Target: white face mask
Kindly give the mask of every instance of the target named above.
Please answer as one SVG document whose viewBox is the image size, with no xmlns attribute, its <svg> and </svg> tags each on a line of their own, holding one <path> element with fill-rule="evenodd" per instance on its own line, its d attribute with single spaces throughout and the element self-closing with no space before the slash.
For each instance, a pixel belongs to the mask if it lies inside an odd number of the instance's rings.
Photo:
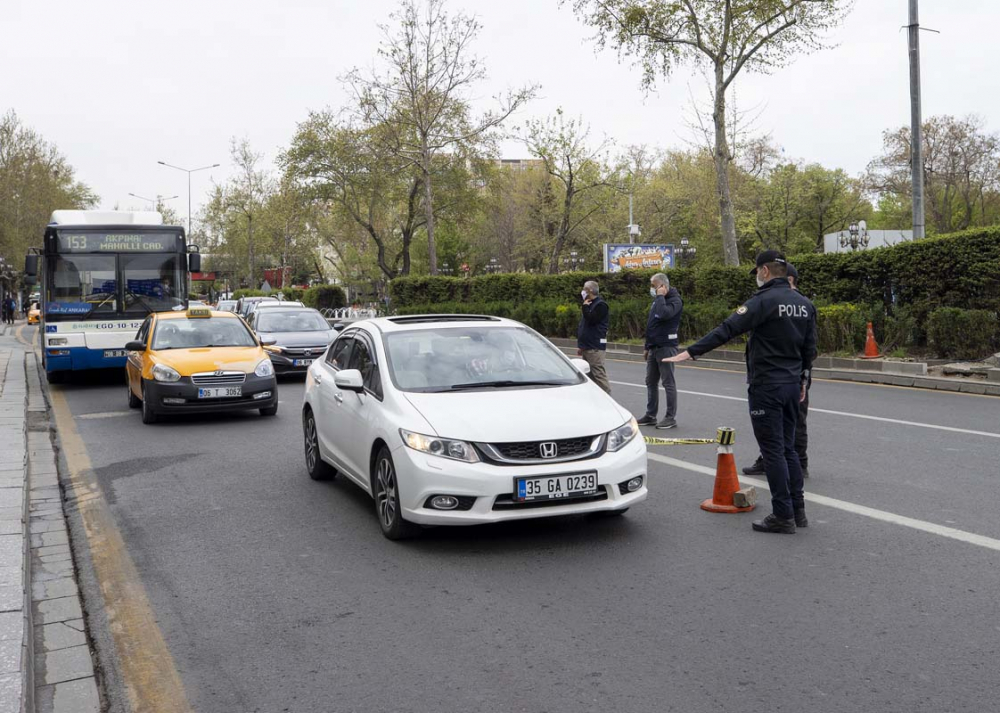
<svg viewBox="0 0 1000 713">
<path fill-rule="evenodd" d="M 581 298 L 585 301 L 587 300 L 588 294 L 586 290 L 582 291 L 581 292 Z"/>
<path fill-rule="evenodd" d="M 657 289 L 651 286 L 650 291 L 650 296 L 655 298 L 657 295 Z"/>
<path fill-rule="evenodd" d="M 761 278 L 758 273 L 758 275 L 756 278 L 756 282 L 758 287 L 763 287 L 764 283 L 765 285 L 765 280 Z"/>
</svg>

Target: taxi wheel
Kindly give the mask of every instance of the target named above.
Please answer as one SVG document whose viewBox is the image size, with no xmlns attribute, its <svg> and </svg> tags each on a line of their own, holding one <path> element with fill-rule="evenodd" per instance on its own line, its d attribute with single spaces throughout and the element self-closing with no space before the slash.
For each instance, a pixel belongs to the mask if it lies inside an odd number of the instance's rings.
<svg viewBox="0 0 1000 713">
<path fill-rule="evenodd" d="M 375 462 L 375 467 L 373 475 L 373 491 L 375 498 L 376 511 L 382 533 L 387 539 L 394 540 L 406 539 L 416 534 L 419 530 L 418 526 L 403 519 L 400 503 L 397 477 L 391 454 L 384 446 L 379 452 Z"/>
<path fill-rule="evenodd" d="M 126 385 L 128 400 L 128 404 L 129 408 L 134 409 L 140 407 L 142 403 L 141 399 L 135 396 L 131 389 L 130 382 L 127 375 L 126 378 Z"/>
<path fill-rule="evenodd" d="M 311 410 L 307 410 L 303 417 L 303 425 L 305 456 L 307 471 L 311 479 L 319 481 L 333 479 L 336 474 L 336 470 L 322 459 L 319 448 L 315 419 Z"/>
<path fill-rule="evenodd" d="M 145 424 L 154 424 L 157 420 L 157 416 L 145 394 L 145 387 L 143 382 L 141 403 L 142 409 L 141 413 L 142 415 L 142 422 Z"/>
</svg>

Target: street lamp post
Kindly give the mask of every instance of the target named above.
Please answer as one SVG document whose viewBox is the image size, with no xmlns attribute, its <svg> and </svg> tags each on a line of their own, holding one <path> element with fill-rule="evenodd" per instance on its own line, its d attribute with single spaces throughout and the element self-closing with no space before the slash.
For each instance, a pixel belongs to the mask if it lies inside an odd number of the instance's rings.
<svg viewBox="0 0 1000 713">
<path fill-rule="evenodd" d="M 491 274 L 495 274 L 501 272 L 502 266 L 499 261 L 496 257 L 491 257 L 489 261 L 484 268 L 487 273 Z"/>
<path fill-rule="evenodd" d="M 129 193 L 128 195 L 151 203 L 155 209 L 167 201 L 179 198 L 178 195 L 167 197 L 158 194 L 155 199 L 146 197 L 133 193 Z"/>
<path fill-rule="evenodd" d="M 577 251 L 571 251 L 568 257 L 563 257 L 563 264 L 568 267 L 570 271 L 574 271 L 578 268 L 582 268 L 583 263 L 585 262 L 585 258 L 579 255 Z"/>
<path fill-rule="evenodd" d="M 696 247 L 690 245 L 690 241 L 686 236 L 680 240 L 680 250 L 678 251 L 680 256 L 681 267 L 687 267 L 691 259 L 695 256 L 697 251 Z"/>
<path fill-rule="evenodd" d="M 866 221 L 862 220 L 860 221 L 851 223 L 848 230 L 849 235 L 845 235 L 841 231 L 840 240 L 840 244 L 841 248 L 845 248 L 850 247 L 852 251 L 862 250 L 868 247 L 870 240 L 868 233 Z"/>
<path fill-rule="evenodd" d="M 218 167 L 222 164 L 215 164 L 194 169 L 187 169 L 161 161 L 156 162 L 164 166 L 185 172 L 188 174 L 188 211 L 187 232 L 189 236 L 191 232 L 191 174 L 193 173 Z"/>
<path fill-rule="evenodd" d="M 454 272 L 454 270 L 446 260 L 441 266 L 438 271 L 446 276 L 451 276 Z"/>
</svg>

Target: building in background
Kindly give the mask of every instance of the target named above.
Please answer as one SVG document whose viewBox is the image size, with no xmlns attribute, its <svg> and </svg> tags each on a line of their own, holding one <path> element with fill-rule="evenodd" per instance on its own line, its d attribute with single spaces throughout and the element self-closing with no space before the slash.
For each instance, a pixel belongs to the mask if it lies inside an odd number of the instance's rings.
<svg viewBox="0 0 1000 713">
<path fill-rule="evenodd" d="M 913 230 L 865 230 L 864 233 L 867 237 L 867 244 L 854 249 L 850 243 L 851 237 L 851 232 L 846 230 L 824 235 L 824 253 L 854 252 L 856 250 L 892 246 L 904 242 L 913 241 Z"/>
</svg>

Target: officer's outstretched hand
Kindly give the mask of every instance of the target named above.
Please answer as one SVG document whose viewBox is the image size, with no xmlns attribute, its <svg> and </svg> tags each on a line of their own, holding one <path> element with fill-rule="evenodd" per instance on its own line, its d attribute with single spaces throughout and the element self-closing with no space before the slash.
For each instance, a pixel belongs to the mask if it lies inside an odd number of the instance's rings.
<svg viewBox="0 0 1000 713">
<path fill-rule="evenodd" d="M 682 362 L 691 359 L 690 353 L 686 350 L 671 357 L 664 358 L 662 361 L 665 362 Z"/>
</svg>

